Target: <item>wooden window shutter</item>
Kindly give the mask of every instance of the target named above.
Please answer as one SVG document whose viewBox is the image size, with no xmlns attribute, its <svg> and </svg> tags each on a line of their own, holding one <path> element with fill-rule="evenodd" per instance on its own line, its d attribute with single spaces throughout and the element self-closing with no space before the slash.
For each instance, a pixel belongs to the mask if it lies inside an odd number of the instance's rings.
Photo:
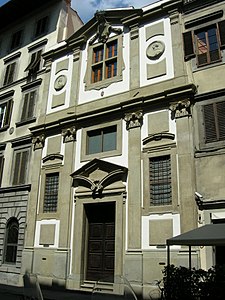
<svg viewBox="0 0 225 300">
<path fill-rule="evenodd" d="M 20 162 L 22 153 L 21 152 L 17 152 L 15 155 L 15 156 L 14 160 L 15 158 L 13 173 L 13 185 L 17 185 L 19 181 L 19 176 L 20 166 Z"/>
<path fill-rule="evenodd" d="M 9 126 L 10 124 L 12 109 L 13 103 L 12 99 L 8 101 L 6 107 L 6 112 L 4 120 L 4 122 L 3 126 Z"/>
<path fill-rule="evenodd" d="M 222 48 L 225 47 L 225 20 L 222 21 L 218 23 L 218 24 L 220 39 L 221 46 Z"/>
<path fill-rule="evenodd" d="M 185 60 L 187 60 L 191 58 L 195 55 L 194 48 L 193 40 L 192 31 L 188 31 L 190 32 L 183 33 L 184 50 L 184 54 Z"/>
<path fill-rule="evenodd" d="M 33 91 L 29 93 L 29 97 L 28 110 L 27 117 L 28 119 L 33 117 L 34 115 L 35 97 L 36 99 L 36 91 Z"/>
<path fill-rule="evenodd" d="M 27 150 L 25 151 L 23 151 L 21 156 L 21 160 L 20 175 L 19 183 L 22 184 L 24 184 L 26 181 L 27 167 L 28 157 L 29 151 Z"/>
<path fill-rule="evenodd" d="M 0 186 L 1 186 L 3 175 L 4 160 L 4 156 L 2 155 L 0 155 Z"/>
<path fill-rule="evenodd" d="M 21 121 L 25 121 L 27 118 L 27 113 L 29 102 L 29 93 L 27 93 L 26 95 L 25 93 L 23 107 L 21 118 Z"/>
<path fill-rule="evenodd" d="M 216 128 L 215 119 L 215 115 L 214 108 L 213 104 L 203 105 L 204 122 L 205 128 L 205 141 L 206 143 L 215 142 L 217 139 Z"/>
<path fill-rule="evenodd" d="M 218 139 L 221 140 L 225 140 L 225 116 L 224 118 L 225 114 L 225 101 L 220 102 L 216 103 L 217 114 L 218 130 Z"/>
<path fill-rule="evenodd" d="M 14 167 L 13 172 L 14 172 L 13 177 L 13 185 L 15 185 L 24 184 L 26 181 L 27 167 L 29 151 L 28 149 L 26 150 L 24 150 L 16 152 L 15 157 Z"/>
</svg>

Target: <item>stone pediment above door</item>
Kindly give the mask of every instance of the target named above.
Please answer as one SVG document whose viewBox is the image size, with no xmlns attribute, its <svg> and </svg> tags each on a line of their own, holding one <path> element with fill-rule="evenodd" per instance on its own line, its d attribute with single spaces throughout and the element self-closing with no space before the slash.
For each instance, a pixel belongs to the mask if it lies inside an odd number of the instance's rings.
<svg viewBox="0 0 225 300">
<path fill-rule="evenodd" d="M 73 181 L 72 186 L 77 188 L 76 194 L 82 193 L 80 194 L 86 193 L 91 194 L 95 197 L 99 197 L 103 194 L 107 192 L 119 192 L 125 191 L 125 187 L 124 183 L 127 179 L 127 173 L 128 169 L 125 167 L 97 159 L 93 159 L 93 160 L 89 162 L 75 172 L 71 174 Z"/>
</svg>

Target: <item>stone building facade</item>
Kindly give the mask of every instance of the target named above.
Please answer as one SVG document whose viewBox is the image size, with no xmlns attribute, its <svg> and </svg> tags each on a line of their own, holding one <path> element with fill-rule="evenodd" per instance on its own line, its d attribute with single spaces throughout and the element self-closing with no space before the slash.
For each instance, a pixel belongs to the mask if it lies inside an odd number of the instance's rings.
<svg viewBox="0 0 225 300">
<path fill-rule="evenodd" d="M 0 283 L 16 285 L 21 284 L 20 278 L 22 262 L 22 255 L 27 227 L 27 210 L 32 182 L 32 167 L 33 162 L 32 137 L 29 128 L 37 123 L 39 112 L 42 106 L 43 80 L 45 66 L 41 54 L 57 43 L 61 42 L 83 24 L 75 12 L 70 8 L 70 1 L 41 1 L 13 0 L 0 7 L 0 22 L 1 26 L 0 35 L 1 44 L 0 63 L 1 72 L 0 77 L 0 176 L 1 180 L 0 191 Z"/>
<path fill-rule="evenodd" d="M 41 99 L 38 116 L 35 122 L 29 126 L 29 137 L 32 143 L 29 191 L 22 189 L 18 190 L 20 197 L 25 198 L 24 193 L 29 193 L 24 246 L 22 252 L 22 265 L 21 274 L 28 272 L 37 274 L 41 283 L 82 291 L 92 291 L 95 282 L 100 279 L 109 282 L 100 288 L 114 293 L 118 293 L 117 278 L 126 277 L 139 295 L 148 300 L 152 280 L 162 278 L 162 270 L 166 264 L 166 239 L 205 224 L 224 221 L 224 178 L 223 174 L 224 148 L 224 63 L 224 1 L 201 1 L 163 0 L 139 9 L 119 9 L 96 12 L 93 18 L 63 42 L 45 51 Z M 212 248 L 207 249 L 193 248 L 192 265 L 206 268 L 222 260 L 220 253 L 223 249 L 216 249 L 216 256 Z M 177 246 L 171 246 L 171 262 L 180 265 L 188 265 L 188 248 Z M 12 144 L 20 146 L 21 140 L 16 139 Z"/>
</svg>

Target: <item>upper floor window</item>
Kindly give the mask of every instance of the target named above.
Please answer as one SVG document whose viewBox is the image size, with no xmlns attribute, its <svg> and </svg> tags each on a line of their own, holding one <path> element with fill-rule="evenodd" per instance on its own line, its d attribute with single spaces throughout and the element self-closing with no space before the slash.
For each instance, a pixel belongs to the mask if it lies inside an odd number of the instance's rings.
<svg viewBox="0 0 225 300">
<path fill-rule="evenodd" d="M 91 82 L 94 83 L 103 80 L 107 78 L 115 77 L 117 74 L 117 66 L 118 42 L 119 41 L 115 40 L 114 41 L 104 44 L 103 45 L 99 47 L 93 48 L 93 52 L 92 71 L 92 78 Z"/>
<path fill-rule="evenodd" d="M 35 34 L 35 38 L 36 37 L 40 36 L 46 33 L 48 28 L 48 18 L 49 20 L 48 16 L 46 16 L 40 19 L 36 22 L 35 32 L 34 36 Z"/>
<path fill-rule="evenodd" d="M 86 89 L 90 89 L 92 88 L 99 89 L 103 87 L 106 87 L 112 83 L 117 81 L 122 80 L 123 61 L 122 56 L 122 35 L 120 35 L 107 40 L 108 41 L 104 43 L 99 43 L 89 46 L 88 53 L 88 60 L 87 69 L 85 77 Z"/>
<path fill-rule="evenodd" d="M 26 69 L 25 68 L 25 72 L 28 71 L 28 76 L 30 80 L 32 80 L 36 79 L 37 72 L 40 70 L 41 66 L 41 59 L 42 49 L 32 53 L 30 59 L 30 61 Z"/>
<path fill-rule="evenodd" d="M 43 212 L 55 212 L 57 211 L 58 197 L 59 179 L 59 174 L 58 172 L 56 173 L 51 173 L 46 175 L 45 188 L 44 201 L 44 205 Z"/>
<path fill-rule="evenodd" d="M 93 130 L 87 132 L 87 154 L 91 154 L 109 151 L 116 150 L 117 146 L 117 126 L 115 125 L 113 126 L 107 127 L 99 129 Z"/>
<path fill-rule="evenodd" d="M 10 99 L 10 100 L 2 102 L 0 102 L 0 130 L 5 128 L 5 129 L 9 127 L 10 123 L 11 114 L 12 110 L 12 99 Z"/>
<path fill-rule="evenodd" d="M 1 153 L 0 156 L 0 185 L 1 187 L 3 175 L 4 161 L 4 157 Z"/>
<path fill-rule="evenodd" d="M 221 54 L 221 50 L 225 45 L 225 20 L 211 26 L 194 31 L 191 31 L 184 33 L 184 47 L 185 59 L 188 60 L 189 58 L 196 57 L 197 66 L 202 66 L 217 62 L 222 60 Z"/>
<path fill-rule="evenodd" d="M 10 63 L 6 66 L 4 78 L 3 84 L 4 86 L 10 84 L 14 81 L 15 77 L 16 62 L 11 62 L 13 63 Z"/>
<path fill-rule="evenodd" d="M 31 91 L 24 94 L 23 99 L 23 105 L 22 109 L 21 120 L 19 121 L 24 122 L 30 120 L 34 118 L 34 111 L 36 99 L 37 91 L 35 90 L 33 91 Z"/>
<path fill-rule="evenodd" d="M 4 262 L 7 263 L 16 263 L 16 260 L 18 243 L 19 225 L 17 220 L 14 218 L 13 218 L 9 220 L 9 221 L 6 228 L 5 250 L 4 257 Z"/>
<path fill-rule="evenodd" d="M 22 38 L 22 30 L 20 30 L 16 32 L 12 35 L 10 46 L 10 50 L 16 49 L 17 48 L 21 46 Z"/>
<path fill-rule="evenodd" d="M 172 194 L 171 173 L 171 166 L 170 155 L 166 155 L 164 156 L 154 157 L 149 159 L 149 169 L 150 175 L 149 173 L 150 183 L 150 203 L 153 205 L 164 205 L 171 204 L 172 200 Z"/>
<path fill-rule="evenodd" d="M 224 119 L 225 111 L 225 101 L 221 101 L 219 102 L 214 102 L 209 104 L 203 105 L 204 128 L 205 138 L 205 143 L 211 143 L 225 140 L 225 117 Z"/>
<path fill-rule="evenodd" d="M 27 181 L 28 166 L 30 149 L 28 148 L 24 148 L 22 149 L 18 149 L 14 150 L 13 166 L 12 171 L 12 184 L 14 185 L 18 185 L 25 184 Z"/>
</svg>

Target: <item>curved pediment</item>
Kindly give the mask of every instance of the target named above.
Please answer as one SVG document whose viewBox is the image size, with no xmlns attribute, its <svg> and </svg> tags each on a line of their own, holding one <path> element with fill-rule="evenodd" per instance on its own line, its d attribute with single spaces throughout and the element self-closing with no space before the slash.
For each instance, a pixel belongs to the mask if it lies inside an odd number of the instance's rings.
<svg viewBox="0 0 225 300">
<path fill-rule="evenodd" d="M 165 132 L 161 132 L 163 133 L 158 133 L 149 135 L 148 137 L 143 140 L 143 145 L 145 145 L 153 141 L 169 140 L 173 140 L 175 139 L 175 135 L 173 133 Z"/>
<path fill-rule="evenodd" d="M 126 181 L 127 175 L 127 168 L 114 164 L 104 161 L 98 159 L 94 159 L 70 175 L 73 179 L 72 187 L 83 187 L 87 189 L 95 195 L 101 195 L 105 188 L 106 188 L 117 182 L 122 182 Z"/>
</svg>

